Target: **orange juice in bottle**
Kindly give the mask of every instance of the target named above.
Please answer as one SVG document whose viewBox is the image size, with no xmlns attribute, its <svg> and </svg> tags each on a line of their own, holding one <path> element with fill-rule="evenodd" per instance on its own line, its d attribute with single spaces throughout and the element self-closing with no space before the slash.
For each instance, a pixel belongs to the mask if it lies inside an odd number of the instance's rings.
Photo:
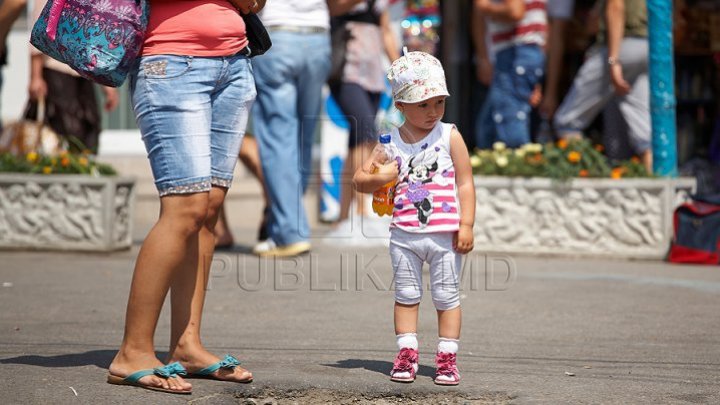
<svg viewBox="0 0 720 405">
<path fill-rule="evenodd" d="M 381 216 L 386 215 L 391 216 L 394 208 L 394 194 L 396 182 L 398 180 L 395 179 L 380 187 L 373 192 L 372 207 L 374 212 Z M 397 157 L 397 152 L 394 145 L 391 144 L 391 134 L 384 134 L 379 137 L 379 145 L 382 149 L 382 153 L 378 153 L 375 158 L 379 164 L 386 164 Z"/>
</svg>

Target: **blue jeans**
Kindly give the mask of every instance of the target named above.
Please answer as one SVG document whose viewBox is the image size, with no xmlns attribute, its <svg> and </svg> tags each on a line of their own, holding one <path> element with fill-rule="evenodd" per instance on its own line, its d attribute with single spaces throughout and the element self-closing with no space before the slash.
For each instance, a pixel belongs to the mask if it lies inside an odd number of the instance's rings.
<svg viewBox="0 0 720 405">
<path fill-rule="evenodd" d="M 250 61 L 245 56 L 213 57 L 200 57 L 169 55 L 142 56 L 130 77 L 130 88 L 133 106 L 150 162 L 156 186 L 160 195 L 193 193 L 209 191 L 211 186 L 230 187 L 237 158 L 252 104 L 256 94 Z"/>
<path fill-rule="evenodd" d="M 529 103 L 530 96 L 534 88 L 541 80 L 544 74 L 545 55 L 538 45 L 518 45 L 497 52 L 493 76 L 488 96 L 483 107 L 477 123 L 477 147 L 483 149 L 489 148 L 496 141 L 504 142 L 508 147 L 518 147 L 530 142 L 530 119 L 531 107 Z"/>
<path fill-rule="evenodd" d="M 259 149 L 265 181 L 270 197 L 269 237 L 277 244 L 282 246 L 306 240 L 311 236 L 302 198 L 308 184 L 312 162 L 311 151 L 321 106 L 322 88 L 330 68 L 330 46 L 328 33 L 300 33 L 270 30 L 273 46 L 267 53 L 253 60 L 258 93 L 256 102 L 252 112 L 255 135 L 259 143 Z"/>
</svg>

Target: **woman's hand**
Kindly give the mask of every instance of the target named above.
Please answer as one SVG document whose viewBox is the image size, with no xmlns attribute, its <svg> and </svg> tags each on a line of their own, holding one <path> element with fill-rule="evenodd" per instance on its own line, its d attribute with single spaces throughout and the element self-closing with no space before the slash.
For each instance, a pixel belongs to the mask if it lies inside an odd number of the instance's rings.
<svg viewBox="0 0 720 405">
<path fill-rule="evenodd" d="M 267 0 L 227 0 L 232 4 L 239 10 L 244 14 L 256 13 L 263 9 Z"/>
<path fill-rule="evenodd" d="M 103 85 L 102 89 L 105 99 L 104 109 L 108 112 L 115 110 L 119 103 L 119 95 L 117 89 L 112 87 L 104 86 Z"/>
<path fill-rule="evenodd" d="M 610 75 L 613 86 L 616 94 L 621 96 L 629 93 L 631 89 L 630 85 L 627 82 L 624 78 L 622 70 L 622 66 L 618 63 L 610 65 Z"/>
<path fill-rule="evenodd" d="M 45 80 L 41 77 L 31 77 L 30 83 L 28 88 L 29 98 L 34 101 L 36 100 L 43 99 L 47 96 L 48 90 L 47 84 Z"/>
<path fill-rule="evenodd" d="M 473 250 L 474 244 L 474 238 L 471 225 L 460 224 L 459 232 L 455 233 L 453 243 L 453 247 L 455 251 L 461 254 L 466 254 Z"/>
</svg>

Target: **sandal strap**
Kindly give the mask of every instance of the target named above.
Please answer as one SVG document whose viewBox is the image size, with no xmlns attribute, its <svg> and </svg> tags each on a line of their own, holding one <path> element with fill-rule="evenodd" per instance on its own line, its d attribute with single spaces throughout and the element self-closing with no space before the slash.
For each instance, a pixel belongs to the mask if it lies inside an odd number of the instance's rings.
<svg viewBox="0 0 720 405">
<path fill-rule="evenodd" d="M 149 375 L 156 375 L 165 379 L 174 377 L 188 375 L 185 369 L 179 362 L 175 362 L 170 364 L 152 369 L 147 369 L 138 371 L 126 377 L 124 380 L 131 383 L 138 383 L 139 379 Z"/>
<path fill-rule="evenodd" d="M 233 356 L 229 354 L 226 354 L 224 359 L 194 373 L 194 375 L 208 375 L 222 368 L 228 369 L 232 369 L 240 365 L 241 363 L 238 359 Z"/>
</svg>

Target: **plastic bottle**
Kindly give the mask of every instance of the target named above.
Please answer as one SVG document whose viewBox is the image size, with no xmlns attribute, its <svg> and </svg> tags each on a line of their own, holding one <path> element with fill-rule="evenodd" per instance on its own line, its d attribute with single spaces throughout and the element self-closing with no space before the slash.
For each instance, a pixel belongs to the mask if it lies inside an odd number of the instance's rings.
<svg viewBox="0 0 720 405">
<path fill-rule="evenodd" d="M 394 204 L 394 195 L 396 180 L 395 179 L 373 191 L 372 207 L 374 212 L 380 216 L 387 215 L 392 215 Z M 398 156 L 396 148 L 391 142 L 391 134 L 384 134 L 379 136 L 379 144 L 380 150 L 374 151 L 375 155 L 373 159 L 380 164 L 386 164 Z"/>
</svg>

